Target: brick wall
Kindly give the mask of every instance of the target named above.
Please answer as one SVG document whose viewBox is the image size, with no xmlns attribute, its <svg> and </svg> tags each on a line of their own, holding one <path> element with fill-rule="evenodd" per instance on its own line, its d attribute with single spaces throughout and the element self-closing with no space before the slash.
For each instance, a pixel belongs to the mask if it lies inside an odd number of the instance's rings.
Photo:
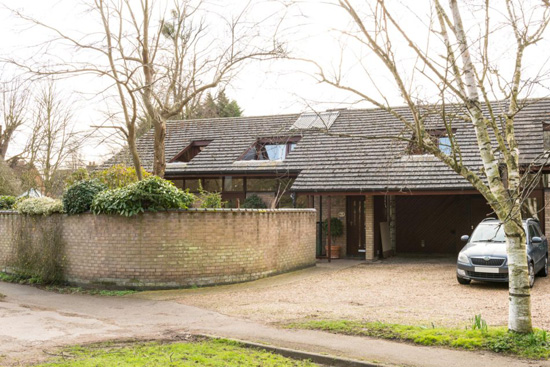
<svg viewBox="0 0 550 367">
<path fill-rule="evenodd" d="M 66 273 L 68 281 L 74 284 L 146 288 L 162 288 L 210 285 L 248 281 L 275 274 L 315 265 L 315 211 L 310 209 L 300 210 L 198 210 L 147 213 L 129 218 L 123 217 L 86 214 L 74 216 L 62 216 L 61 226 L 65 243 Z M 2 211 L 0 218 L 0 269 L 6 266 L 13 251 L 14 236 L 21 224 L 32 231 L 28 217 Z M 34 221 L 46 221 L 48 217 L 34 217 Z"/>
<path fill-rule="evenodd" d="M 365 235 L 366 247 L 365 260 L 373 260 L 375 256 L 374 249 L 374 200 L 373 196 L 365 196 Z"/>
</svg>

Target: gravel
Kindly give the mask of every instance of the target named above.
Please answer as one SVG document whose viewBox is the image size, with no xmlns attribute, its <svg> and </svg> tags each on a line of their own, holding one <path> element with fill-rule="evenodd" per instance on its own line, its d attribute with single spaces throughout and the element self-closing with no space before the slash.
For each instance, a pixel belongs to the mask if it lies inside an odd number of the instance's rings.
<svg viewBox="0 0 550 367">
<path fill-rule="evenodd" d="M 294 277 L 286 275 L 280 282 L 276 280 L 257 284 L 221 287 L 204 291 L 182 293 L 176 298 L 183 303 L 209 309 L 225 314 L 263 322 L 276 323 L 310 319 L 342 319 L 376 321 L 395 323 L 461 327 L 469 324 L 474 315 L 481 314 L 490 326 L 506 325 L 508 317 L 507 284 L 473 282 L 467 286 L 459 285 L 456 280 L 454 259 L 393 258 L 382 262 L 361 264 L 341 270 L 321 272 L 312 272 L 310 276 L 298 275 Z M 547 314 L 550 303 L 550 279 L 537 277 L 532 293 L 532 305 L 533 323 L 535 327 L 550 329 L 550 319 Z"/>
</svg>

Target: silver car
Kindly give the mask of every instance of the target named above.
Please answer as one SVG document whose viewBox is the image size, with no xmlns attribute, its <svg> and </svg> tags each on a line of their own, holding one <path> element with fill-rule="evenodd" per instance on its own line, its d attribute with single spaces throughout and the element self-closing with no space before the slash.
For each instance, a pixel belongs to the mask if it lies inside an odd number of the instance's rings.
<svg viewBox="0 0 550 367">
<path fill-rule="evenodd" d="M 460 284 L 468 284 L 473 280 L 492 282 L 508 282 L 508 268 L 506 246 L 506 240 L 502 224 L 497 219 L 489 218 L 478 224 L 471 237 L 464 235 L 461 239 L 467 243 L 458 255 L 457 264 L 457 279 Z M 540 227 L 539 221 L 535 219 L 528 219 L 523 221 L 523 225 L 527 240 L 527 257 L 529 269 L 529 280 L 530 288 L 535 284 L 535 273 L 544 277 L 548 275 L 548 242 Z"/>
</svg>

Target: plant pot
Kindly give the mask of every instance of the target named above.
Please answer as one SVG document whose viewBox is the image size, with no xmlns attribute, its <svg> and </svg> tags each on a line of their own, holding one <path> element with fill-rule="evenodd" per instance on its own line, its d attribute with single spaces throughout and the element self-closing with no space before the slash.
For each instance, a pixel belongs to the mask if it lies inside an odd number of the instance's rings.
<svg viewBox="0 0 550 367">
<path fill-rule="evenodd" d="M 340 250 L 341 246 L 337 245 L 332 245 L 331 248 L 331 259 L 339 259 L 340 257 Z M 328 252 L 329 254 L 328 247 L 328 246 L 325 246 L 325 250 L 328 258 Z"/>
</svg>

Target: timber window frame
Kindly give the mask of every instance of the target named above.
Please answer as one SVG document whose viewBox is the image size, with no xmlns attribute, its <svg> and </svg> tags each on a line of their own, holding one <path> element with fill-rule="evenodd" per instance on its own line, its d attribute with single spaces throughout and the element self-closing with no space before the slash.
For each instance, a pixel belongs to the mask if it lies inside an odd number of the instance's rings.
<svg viewBox="0 0 550 367">
<path fill-rule="evenodd" d="M 169 163 L 178 162 L 182 162 L 186 163 L 191 161 L 194 158 L 208 146 L 213 140 L 195 140 L 190 142 L 187 146 L 169 161 Z"/>
<path fill-rule="evenodd" d="M 292 152 L 301 138 L 301 136 L 292 136 L 288 137 L 275 137 L 259 138 L 239 157 L 238 161 L 252 161 L 256 160 L 267 161 L 282 161 L 286 159 L 288 155 Z"/>
</svg>

